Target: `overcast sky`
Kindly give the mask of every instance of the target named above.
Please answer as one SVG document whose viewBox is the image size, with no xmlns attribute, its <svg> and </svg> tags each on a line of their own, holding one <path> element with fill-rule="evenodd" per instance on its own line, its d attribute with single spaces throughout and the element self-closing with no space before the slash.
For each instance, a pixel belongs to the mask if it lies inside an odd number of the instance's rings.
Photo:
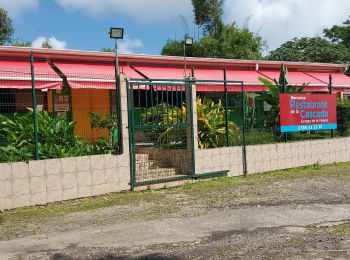
<svg viewBox="0 0 350 260">
<path fill-rule="evenodd" d="M 104 47 L 113 47 L 113 43 L 109 38 L 107 33 L 110 26 L 121 26 L 125 28 L 126 39 L 119 43 L 120 52 L 155 54 L 159 54 L 162 47 L 167 39 L 182 38 L 186 30 L 191 34 L 195 33 L 191 0 L 0 0 L 0 6 L 8 10 L 14 22 L 15 34 L 21 41 L 32 41 L 34 47 L 40 46 L 42 42 L 48 40 L 54 48 L 65 49 L 100 50 Z M 274 49 L 284 42 L 294 37 L 322 35 L 322 29 L 345 21 L 350 14 L 350 0 L 225 0 L 224 11 L 224 21 L 228 23 L 235 22 L 240 26 L 247 24 L 252 31 L 259 33 L 268 44 L 268 50 Z M 184 21 L 183 16 L 188 23 L 187 30 Z"/>
</svg>

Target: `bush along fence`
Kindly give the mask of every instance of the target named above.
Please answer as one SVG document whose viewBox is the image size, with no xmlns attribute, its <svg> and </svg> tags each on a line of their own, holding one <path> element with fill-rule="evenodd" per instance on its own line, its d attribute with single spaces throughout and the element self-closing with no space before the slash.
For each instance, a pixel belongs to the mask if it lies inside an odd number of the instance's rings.
<svg viewBox="0 0 350 260">
<path fill-rule="evenodd" d="M 34 75 L 35 67 L 30 71 L 21 71 L 17 68 L 4 69 L 9 76 L 18 73 L 33 80 L 30 87 L 16 88 L 9 86 L 5 80 L 0 82 L 0 209 L 7 209 L 127 190 L 135 187 L 135 183 L 151 185 L 157 183 L 158 187 L 177 185 L 179 181 L 213 175 L 235 176 L 309 165 L 350 161 L 350 147 L 349 126 L 350 104 L 342 99 L 337 101 L 338 129 L 334 131 L 307 131 L 285 135 L 279 131 L 279 93 L 304 93 L 304 86 L 289 86 L 286 69 L 282 68 L 279 83 L 261 79 L 267 90 L 263 92 L 255 92 L 245 86 L 243 81 L 217 81 L 189 79 L 183 82 L 139 83 L 131 86 L 128 79 L 121 75 L 118 93 L 114 87 L 115 75 L 104 75 L 105 88 L 95 84 L 96 79 L 101 79 L 102 75 L 62 75 L 58 69 L 59 80 L 50 74 Z M 51 77 L 49 86 L 41 84 L 40 79 Z M 209 86 L 216 89 L 212 92 L 201 91 Z M 82 85 L 80 81 L 87 78 L 91 79 L 88 84 Z"/>
</svg>

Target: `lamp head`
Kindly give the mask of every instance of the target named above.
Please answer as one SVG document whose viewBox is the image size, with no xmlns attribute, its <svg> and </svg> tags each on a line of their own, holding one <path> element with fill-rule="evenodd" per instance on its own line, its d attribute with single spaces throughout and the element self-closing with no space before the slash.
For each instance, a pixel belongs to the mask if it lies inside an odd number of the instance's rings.
<svg viewBox="0 0 350 260">
<path fill-rule="evenodd" d="M 122 28 L 112 28 L 114 27 L 110 28 L 110 38 L 117 39 L 123 39 L 124 29 Z"/>
</svg>

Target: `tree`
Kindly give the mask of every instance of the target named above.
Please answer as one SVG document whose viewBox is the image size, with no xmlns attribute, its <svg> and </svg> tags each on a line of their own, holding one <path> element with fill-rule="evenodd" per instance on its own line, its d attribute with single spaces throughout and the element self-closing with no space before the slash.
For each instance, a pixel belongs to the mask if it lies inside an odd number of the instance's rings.
<svg viewBox="0 0 350 260">
<path fill-rule="evenodd" d="M 193 4 L 195 18 L 195 22 L 198 26 L 203 27 L 203 33 L 212 36 L 216 34 L 217 33 L 222 22 L 221 18 L 223 14 L 223 9 L 222 7 L 224 0 L 192 0 L 192 6 Z"/>
<path fill-rule="evenodd" d="M 8 16 L 8 12 L 5 9 L 1 8 L 0 9 L 0 45 L 3 45 L 7 43 L 11 40 L 12 34 L 13 36 L 14 31 L 12 23 L 12 19 Z"/>
<path fill-rule="evenodd" d="M 52 46 L 49 41 L 48 42 L 47 40 L 43 42 L 41 47 L 44 48 L 52 49 Z"/>
<path fill-rule="evenodd" d="M 204 36 L 199 42 L 195 42 L 192 46 L 186 49 L 186 56 L 223 58 L 238 59 L 261 59 L 261 52 L 264 46 L 264 42 L 261 37 L 249 31 L 248 27 L 239 28 L 234 24 L 224 25 L 223 23 L 221 26 L 220 32 L 213 36 Z M 183 45 L 181 41 L 169 40 L 163 48 L 161 52 L 162 55 L 179 56 L 183 56 Z"/>
<path fill-rule="evenodd" d="M 270 60 L 291 61 L 313 62 L 334 63 L 348 63 L 350 60 L 350 19 L 347 19 L 341 26 L 335 25 L 333 27 L 324 29 L 324 37 L 311 37 L 295 38 L 282 44 L 280 47 L 270 52 L 266 58 Z"/>
<path fill-rule="evenodd" d="M 343 45 L 339 44 L 333 43 L 323 38 L 319 37 L 313 37 L 311 38 L 305 37 L 301 38 L 295 38 L 282 44 L 280 47 L 270 52 L 270 53 L 266 58 L 270 60 L 289 61 L 313 62 L 330 63 L 341 63 L 350 61 L 350 49 Z"/>
<path fill-rule="evenodd" d="M 16 38 L 15 42 L 13 39 L 9 40 L 8 44 L 11 46 L 22 47 L 31 47 L 32 45 L 32 43 L 30 42 L 20 42 L 18 38 Z"/>
<path fill-rule="evenodd" d="M 114 52 L 115 50 L 111 48 L 103 48 L 102 47 L 101 52 Z"/>
<path fill-rule="evenodd" d="M 282 137 L 280 130 L 280 102 L 279 95 L 283 93 L 292 94 L 300 94 L 304 92 L 304 88 L 309 84 L 304 84 L 301 86 L 294 86 L 288 84 L 288 72 L 287 67 L 286 69 L 282 63 L 280 71 L 279 80 L 274 79 L 273 82 L 263 77 L 259 77 L 258 80 L 262 83 L 267 87 L 268 87 L 268 91 L 264 91 L 260 94 L 260 98 L 269 104 L 271 108 L 265 119 L 265 126 L 273 131 L 274 135 L 277 140 Z"/>
<path fill-rule="evenodd" d="M 332 28 L 328 29 L 324 29 L 324 35 L 334 43 L 346 46 L 346 47 L 350 48 L 350 19 L 347 19 L 344 23 L 343 21 L 343 26 L 334 25 Z"/>
</svg>

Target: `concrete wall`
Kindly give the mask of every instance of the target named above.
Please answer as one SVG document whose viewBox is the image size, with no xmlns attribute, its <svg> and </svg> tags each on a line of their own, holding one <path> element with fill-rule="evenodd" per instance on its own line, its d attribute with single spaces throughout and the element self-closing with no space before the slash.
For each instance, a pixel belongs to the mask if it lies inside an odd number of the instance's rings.
<svg viewBox="0 0 350 260">
<path fill-rule="evenodd" d="M 111 192 L 121 191 L 130 189 L 129 182 L 130 178 L 129 171 L 129 159 L 124 156 L 104 155 L 97 155 L 93 156 L 89 156 L 36 161 L 11 163 L 6 163 L 0 164 L 0 210 L 47 203 L 99 195 Z"/>
<path fill-rule="evenodd" d="M 340 138 L 297 142 L 247 146 L 247 166 L 248 174 L 279 170 L 297 167 L 312 165 L 316 163 L 325 164 L 329 164 L 335 162 L 345 162 L 350 161 L 350 137 Z M 242 147 L 225 147 L 223 148 L 209 149 L 196 151 L 196 174 L 205 173 L 225 170 L 229 170 L 229 176 L 243 175 Z"/>
</svg>

